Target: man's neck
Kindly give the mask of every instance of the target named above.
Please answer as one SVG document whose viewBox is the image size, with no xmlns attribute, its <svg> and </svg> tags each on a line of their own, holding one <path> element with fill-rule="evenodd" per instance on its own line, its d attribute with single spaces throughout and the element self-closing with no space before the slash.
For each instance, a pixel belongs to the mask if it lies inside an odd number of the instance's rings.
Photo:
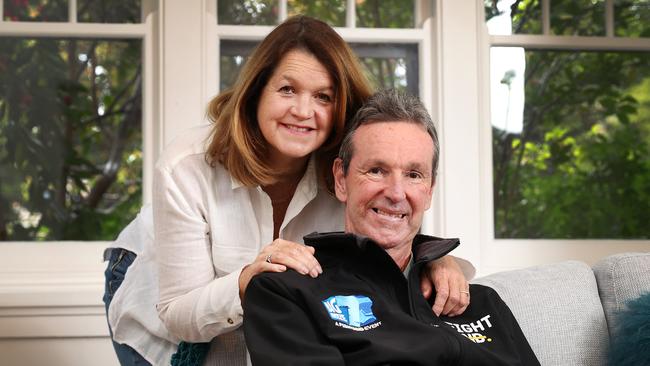
<svg viewBox="0 0 650 366">
<path fill-rule="evenodd" d="M 391 257 L 403 273 L 406 268 L 410 260 L 411 256 L 411 245 L 407 246 L 402 246 L 394 248 L 390 248 L 386 250 L 387 254 Z"/>
</svg>

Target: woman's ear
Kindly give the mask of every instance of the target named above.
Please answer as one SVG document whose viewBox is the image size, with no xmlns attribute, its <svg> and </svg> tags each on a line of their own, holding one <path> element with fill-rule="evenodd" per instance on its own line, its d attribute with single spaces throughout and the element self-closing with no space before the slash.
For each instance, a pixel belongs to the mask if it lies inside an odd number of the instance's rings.
<svg viewBox="0 0 650 366">
<path fill-rule="evenodd" d="M 343 162 L 341 158 L 336 158 L 332 166 L 334 179 L 336 197 L 344 204 L 347 200 L 347 192 L 346 187 L 345 176 L 343 166 Z"/>
</svg>

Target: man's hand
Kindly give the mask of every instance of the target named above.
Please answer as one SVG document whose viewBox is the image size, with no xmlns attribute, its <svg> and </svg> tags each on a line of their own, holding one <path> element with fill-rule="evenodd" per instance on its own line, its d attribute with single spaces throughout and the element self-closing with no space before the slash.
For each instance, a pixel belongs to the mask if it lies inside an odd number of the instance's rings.
<svg viewBox="0 0 650 366">
<path fill-rule="evenodd" d="M 466 309 L 470 302 L 469 289 L 469 284 L 454 257 L 448 255 L 430 262 L 426 266 L 426 270 L 421 273 L 421 289 L 424 296 L 429 299 L 435 287 L 436 296 L 432 310 L 437 315 L 456 316 L 462 314 Z"/>
</svg>

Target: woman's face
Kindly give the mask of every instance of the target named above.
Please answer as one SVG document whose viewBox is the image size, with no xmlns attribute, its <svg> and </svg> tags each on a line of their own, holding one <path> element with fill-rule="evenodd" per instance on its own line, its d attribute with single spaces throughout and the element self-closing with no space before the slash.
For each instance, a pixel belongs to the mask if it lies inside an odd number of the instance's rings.
<svg viewBox="0 0 650 366">
<path fill-rule="evenodd" d="M 332 117 L 334 102 L 334 86 L 331 78 L 325 67 L 313 56 L 305 51 L 293 50 L 286 54 L 279 63 L 262 92 L 257 109 L 257 118 L 261 132 L 269 147 L 269 164 L 282 170 L 290 169 L 295 164 L 304 163 L 312 152 L 318 149 L 327 139 L 332 129 Z"/>
</svg>

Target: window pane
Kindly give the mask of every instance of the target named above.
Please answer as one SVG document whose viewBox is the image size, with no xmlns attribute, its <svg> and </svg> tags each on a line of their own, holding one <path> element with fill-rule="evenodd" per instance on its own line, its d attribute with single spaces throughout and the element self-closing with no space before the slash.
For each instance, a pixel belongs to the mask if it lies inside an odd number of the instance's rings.
<svg viewBox="0 0 650 366">
<path fill-rule="evenodd" d="M 605 36 L 605 0 L 580 0 L 578 1 L 552 1 L 550 10 L 551 14 L 550 24 L 552 33 L 556 35 Z"/>
<path fill-rule="evenodd" d="M 510 0 L 484 0 L 486 20 L 489 33 L 493 35 L 526 34 L 542 34 L 541 11 L 541 0 L 520 1 Z"/>
<path fill-rule="evenodd" d="M 379 28 L 413 28 L 415 23 L 414 10 L 414 0 L 356 0 L 356 27 Z"/>
<path fill-rule="evenodd" d="M 3 0 L 3 6 L 4 14 L 3 19 L 6 21 L 37 21 L 64 22 L 68 21 L 68 0 Z"/>
<path fill-rule="evenodd" d="M 650 37 L 650 0 L 616 0 L 614 3 L 614 16 L 615 32 L 616 36 L 627 37 Z"/>
<path fill-rule="evenodd" d="M 239 41 L 223 40 L 220 45 L 220 67 L 219 71 L 220 79 L 220 90 L 222 91 L 232 86 L 235 82 L 244 64 L 247 60 L 249 55 L 257 44 L 257 42 L 245 41 Z"/>
<path fill-rule="evenodd" d="M 493 160 L 495 236 L 501 238 L 591 238 L 650 239 L 650 106 L 650 53 L 533 51 L 513 48 L 491 48 Z"/>
<path fill-rule="evenodd" d="M 401 44 L 366 44 L 354 43 L 350 45 L 354 50 L 365 68 L 366 75 L 373 84 L 374 88 L 392 88 L 409 91 L 412 94 L 419 95 L 418 64 L 418 52 L 417 45 Z"/>
<path fill-rule="evenodd" d="M 218 11 L 218 24 L 243 25 L 274 25 L 278 23 L 278 0 L 217 0 Z"/>
<path fill-rule="evenodd" d="M 141 23 L 141 1 L 135 0 L 123 1 L 125 0 L 77 0 L 78 20 L 80 22 L 107 23 Z"/>
<path fill-rule="evenodd" d="M 76 40 L 0 38 L 0 209 L 0 240 L 111 240 L 136 214 L 141 205 L 142 147 L 141 124 L 141 40 Z"/>
<path fill-rule="evenodd" d="M 319 19 L 327 23 L 332 26 L 339 27 L 345 26 L 346 20 L 346 0 L 288 0 L 288 16 L 291 16 L 301 14 L 311 16 Z"/>
<path fill-rule="evenodd" d="M 360 59 L 366 71 L 366 75 L 373 83 L 375 87 L 394 88 L 406 90 L 415 95 L 419 95 L 418 74 L 418 56 L 417 45 L 401 44 L 370 44 L 352 43 L 350 45 Z M 222 41 L 220 47 L 220 90 L 224 90 L 233 85 L 243 65 L 257 43 L 244 41 Z"/>
</svg>

